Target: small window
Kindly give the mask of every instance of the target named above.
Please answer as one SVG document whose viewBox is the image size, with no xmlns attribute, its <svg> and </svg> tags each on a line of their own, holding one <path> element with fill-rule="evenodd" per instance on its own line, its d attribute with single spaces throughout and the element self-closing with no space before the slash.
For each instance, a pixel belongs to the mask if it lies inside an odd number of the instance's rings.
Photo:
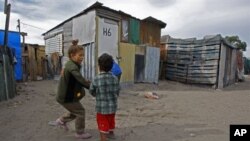
<svg viewBox="0 0 250 141">
<path fill-rule="evenodd" d="M 123 18 L 122 23 L 122 33 L 121 37 L 122 39 L 121 40 L 125 42 L 128 42 L 128 28 L 129 28 L 128 24 L 128 20 L 124 20 Z"/>
</svg>

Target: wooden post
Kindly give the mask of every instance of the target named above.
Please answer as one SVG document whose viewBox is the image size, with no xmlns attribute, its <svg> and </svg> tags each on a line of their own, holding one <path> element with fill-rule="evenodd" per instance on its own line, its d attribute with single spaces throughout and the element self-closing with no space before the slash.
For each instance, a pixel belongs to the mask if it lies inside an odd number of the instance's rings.
<svg viewBox="0 0 250 141">
<path fill-rule="evenodd" d="M 7 12 L 8 10 L 7 11 L 7 6 L 8 0 L 5 0 L 4 11 L 5 14 L 9 13 Z"/>
<path fill-rule="evenodd" d="M 3 61 L 4 77 L 5 86 L 6 92 L 5 90 L 6 94 L 6 98 L 8 101 L 9 97 L 9 88 L 8 84 L 9 86 L 8 80 L 9 82 L 8 78 L 7 73 L 7 67 L 9 66 L 6 66 L 6 60 L 5 56 L 7 56 L 7 58 L 9 57 L 6 55 L 7 51 L 6 47 L 7 49 L 8 39 L 8 34 L 9 24 L 10 14 L 11 4 L 8 4 L 6 8 L 6 17 L 5 30 L 4 39 L 3 54 Z M 6 0 L 5 2 L 7 2 Z"/>
</svg>

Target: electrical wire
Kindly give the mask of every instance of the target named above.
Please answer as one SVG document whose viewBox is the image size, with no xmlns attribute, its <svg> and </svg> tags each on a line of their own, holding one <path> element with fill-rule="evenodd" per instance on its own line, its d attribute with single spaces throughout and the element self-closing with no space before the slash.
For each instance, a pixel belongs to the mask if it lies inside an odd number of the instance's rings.
<svg viewBox="0 0 250 141">
<path fill-rule="evenodd" d="M 32 25 L 24 23 L 20 21 L 21 24 L 29 26 L 35 28 L 42 30 L 47 31 L 47 29 L 42 28 Z"/>
</svg>

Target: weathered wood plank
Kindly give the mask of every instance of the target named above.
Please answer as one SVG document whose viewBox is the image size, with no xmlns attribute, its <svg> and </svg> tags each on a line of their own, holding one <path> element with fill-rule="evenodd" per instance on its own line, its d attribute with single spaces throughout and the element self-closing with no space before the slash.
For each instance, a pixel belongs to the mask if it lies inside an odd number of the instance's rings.
<svg viewBox="0 0 250 141">
<path fill-rule="evenodd" d="M 219 55 L 219 50 L 207 50 L 193 51 L 184 51 L 180 50 L 176 51 L 177 50 L 173 51 L 167 51 L 167 55 L 165 56 L 172 55 L 174 54 L 175 56 L 176 54 L 181 55 L 194 55 L 209 54 L 213 54 L 218 53 Z"/>
<path fill-rule="evenodd" d="M 185 60 L 183 59 L 190 60 L 216 60 L 214 59 L 218 60 L 219 58 L 219 54 L 209 54 L 193 55 L 182 55 L 172 54 L 167 56 L 167 60 Z"/>
<path fill-rule="evenodd" d="M 168 63 L 172 63 L 181 64 L 187 64 L 185 65 L 191 64 L 191 61 L 189 60 L 167 60 Z"/>
<path fill-rule="evenodd" d="M 197 73 L 193 74 L 188 74 L 187 78 L 188 77 L 195 77 L 193 78 L 198 77 L 205 77 L 203 78 L 211 77 L 215 77 L 218 75 L 215 73 L 206 73 L 208 74 L 204 73 L 203 74 L 201 73 Z"/>
<path fill-rule="evenodd" d="M 167 73 L 166 74 L 171 76 L 175 76 L 186 77 L 188 75 L 186 73 L 180 72 L 167 71 Z"/>
<path fill-rule="evenodd" d="M 187 58 L 191 58 L 191 56 L 187 54 L 182 54 L 184 55 L 180 54 L 169 54 L 167 57 L 167 59 L 176 59 L 181 58 L 179 59 Z"/>
<path fill-rule="evenodd" d="M 218 60 L 217 59 L 215 60 L 193 60 L 195 61 L 189 60 L 167 60 L 168 63 L 173 63 L 187 65 L 195 65 L 193 64 L 197 65 L 197 64 L 205 66 L 203 65 L 217 65 L 218 64 Z"/>
<path fill-rule="evenodd" d="M 200 66 L 213 65 L 218 65 L 218 60 L 209 60 L 207 61 L 193 61 L 192 64 L 188 65 L 191 66 L 198 66 L 196 65 Z"/>
<path fill-rule="evenodd" d="M 212 46 L 208 46 L 194 47 L 188 47 L 174 46 L 168 46 L 168 49 L 166 50 L 171 51 L 176 51 L 174 50 L 183 51 L 195 51 L 202 50 L 200 51 L 205 50 L 219 50 L 220 48 L 220 46 L 219 45 L 216 45 Z"/>
<path fill-rule="evenodd" d="M 219 54 L 220 53 L 219 50 L 208 50 L 206 51 L 198 51 L 192 52 L 193 55 L 197 55 L 206 54 L 217 54 L 215 53 Z"/>
<path fill-rule="evenodd" d="M 219 57 L 219 53 L 207 53 L 205 54 L 193 54 L 192 57 L 195 58 L 208 58 Z"/>
<path fill-rule="evenodd" d="M 187 82 L 192 83 L 202 83 L 215 84 L 217 80 L 216 77 L 211 77 L 213 78 L 187 78 Z"/>
<path fill-rule="evenodd" d="M 174 73 L 172 74 L 181 73 L 185 73 L 186 75 L 187 71 L 188 70 L 178 69 L 172 68 L 168 68 L 167 71 L 167 73 Z"/>
<path fill-rule="evenodd" d="M 212 65 L 202 66 L 198 65 L 200 66 L 192 66 L 190 65 L 188 69 L 191 70 L 203 70 L 203 69 L 207 70 L 216 69 L 217 71 L 218 67 L 217 65 Z"/>
<path fill-rule="evenodd" d="M 166 70 L 173 69 L 187 70 L 188 70 L 187 67 L 178 66 L 174 67 L 175 66 L 168 66 L 167 65 Z"/>
<path fill-rule="evenodd" d="M 213 73 L 211 74 L 215 73 L 213 74 L 217 73 L 217 70 L 188 70 L 188 74 L 202 73 L 210 74 Z"/>
<path fill-rule="evenodd" d="M 167 79 L 181 82 L 186 82 L 186 80 L 187 82 L 186 77 L 172 76 L 166 75 L 166 77 Z"/>
</svg>

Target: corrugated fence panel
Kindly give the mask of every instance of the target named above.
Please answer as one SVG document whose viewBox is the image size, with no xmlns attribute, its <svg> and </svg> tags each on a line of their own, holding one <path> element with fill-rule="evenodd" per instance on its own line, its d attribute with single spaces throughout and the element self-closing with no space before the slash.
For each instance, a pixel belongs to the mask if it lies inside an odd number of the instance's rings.
<svg viewBox="0 0 250 141">
<path fill-rule="evenodd" d="M 144 81 L 147 82 L 154 83 L 158 83 L 159 77 L 159 70 L 160 54 L 160 49 L 155 47 L 147 47 L 146 51 L 146 55 L 145 70 L 145 77 Z"/>
<path fill-rule="evenodd" d="M 226 50 L 226 58 L 225 62 L 226 60 L 225 65 L 226 63 L 225 71 L 226 71 L 225 75 L 226 79 L 224 80 L 227 82 L 224 82 L 226 86 L 230 85 L 234 83 L 235 83 L 236 66 L 236 50 L 235 50 L 231 48 L 227 47 Z M 241 58 L 242 60 L 242 57 Z"/>
<path fill-rule="evenodd" d="M 236 50 L 234 50 L 236 49 L 232 50 L 232 54 L 231 63 L 232 63 L 231 72 L 232 73 L 231 78 L 230 79 L 235 82 L 236 80 L 236 79 L 235 75 L 232 75 L 237 73 L 236 72 L 236 67 L 237 69 L 236 65 L 237 67 L 236 62 Z"/>
<path fill-rule="evenodd" d="M 222 39 L 221 35 L 214 36 L 205 36 L 204 39 L 198 40 L 192 38 L 188 39 L 178 39 L 170 38 L 167 42 L 168 47 L 167 54 L 166 78 L 172 80 L 180 81 L 188 83 L 208 84 L 216 86 L 219 88 L 222 88 L 231 84 L 235 82 L 236 58 L 235 48 L 226 43 Z"/>
<path fill-rule="evenodd" d="M 139 45 L 140 43 L 140 21 L 135 19 L 130 18 L 129 29 L 129 43 L 135 44 Z"/>
<path fill-rule="evenodd" d="M 132 44 L 124 43 L 120 43 L 120 51 L 119 49 L 120 53 L 121 59 L 119 63 L 120 66 L 122 70 L 121 82 L 124 83 L 134 83 L 134 78 L 135 62 L 135 48 L 136 46 Z"/>
<path fill-rule="evenodd" d="M 226 63 L 225 65 L 226 59 L 226 48 L 222 43 L 221 48 L 220 58 L 219 62 L 220 60 L 219 65 L 219 70 L 218 87 L 219 89 L 223 88 L 225 83 L 224 84 L 225 80 L 224 81 L 225 77 L 225 73 Z"/>
<path fill-rule="evenodd" d="M 171 80 L 175 80 L 190 83 L 197 83 L 212 84 L 216 84 L 217 80 L 217 75 L 220 45 L 216 44 L 210 44 L 206 43 L 206 44 L 201 43 L 193 44 L 193 40 L 190 44 L 186 44 L 186 40 L 180 40 L 176 43 L 172 43 L 168 45 L 167 60 L 167 74 L 167 78 Z"/>
<path fill-rule="evenodd" d="M 81 72 L 82 70 L 82 75 L 86 78 L 90 80 L 94 80 L 93 79 L 95 76 L 96 71 L 95 70 L 96 66 L 95 68 L 96 64 L 95 57 L 95 43 L 89 43 L 91 44 L 84 45 L 85 56 L 83 66 Z"/>
</svg>

